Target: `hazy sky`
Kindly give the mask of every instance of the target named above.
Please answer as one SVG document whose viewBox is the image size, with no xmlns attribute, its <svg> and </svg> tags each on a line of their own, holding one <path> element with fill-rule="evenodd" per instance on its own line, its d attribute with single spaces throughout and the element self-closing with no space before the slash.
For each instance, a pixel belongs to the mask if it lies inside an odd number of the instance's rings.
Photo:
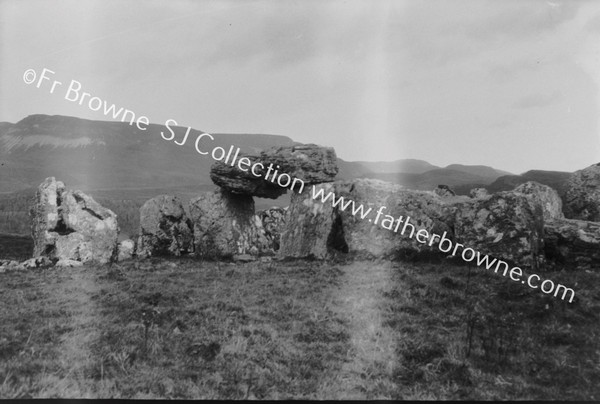
<svg viewBox="0 0 600 404">
<path fill-rule="evenodd" d="M 64 99 L 64 90 L 51 95 L 47 88 L 23 83 L 24 70 L 50 68 L 60 82 L 81 81 L 84 91 L 150 118 L 153 123 L 163 124 L 167 119 L 208 132 L 262 133 L 287 135 L 296 141 L 334 146 L 339 157 L 349 160 L 390 160 L 419 157 L 439 166 L 454 163 L 489 165 L 517 173 L 533 168 L 572 171 L 600 161 L 600 1 L 516 0 L 297 1 L 79 0 L 0 0 L 0 121 L 15 122 L 33 113 L 58 114 L 106 121 L 104 115 Z"/>
</svg>

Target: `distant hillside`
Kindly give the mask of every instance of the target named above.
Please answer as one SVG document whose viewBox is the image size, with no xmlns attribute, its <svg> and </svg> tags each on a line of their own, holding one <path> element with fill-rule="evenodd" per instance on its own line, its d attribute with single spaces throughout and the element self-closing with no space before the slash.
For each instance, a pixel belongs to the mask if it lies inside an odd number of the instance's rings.
<svg viewBox="0 0 600 404">
<path fill-rule="evenodd" d="M 440 168 L 423 160 L 413 159 L 401 159 L 390 162 L 374 162 L 358 161 L 354 163 L 361 165 L 371 172 L 376 173 L 396 173 L 419 174 L 435 169 Z"/>
<path fill-rule="evenodd" d="M 492 179 L 494 180 L 501 176 L 506 175 L 511 175 L 513 174 L 505 171 L 498 170 L 488 166 L 478 165 L 469 165 L 455 164 L 451 164 L 444 168 L 450 170 L 458 171 L 471 174 L 477 176 L 488 179 Z"/>
<path fill-rule="evenodd" d="M 468 189 L 487 184 L 491 181 L 486 178 L 460 171 L 447 169 L 435 169 L 419 174 L 395 173 L 379 173 L 363 176 L 366 178 L 374 178 L 402 185 L 407 188 L 418 190 L 431 190 L 441 184 L 447 185 L 454 189 L 460 186 L 468 185 Z"/>
<path fill-rule="evenodd" d="M 13 125 L 0 127 L 0 192 L 10 192 L 37 186 L 49 175 L 59 178 L 71 187 L 86 190 L 100 189 L 157 188 L 188 185 L 210 185 L 209 170 L 214 161 L 209 155 L 203 156 L 196 152 L 193 142 L 200 131 L 192 130 L 187 144 L 180 146 L 161 137 L 161 131 L 170 134 L 163 125 L 150 125 L 145 132 L 126 123 L 93 121 L 61 116 L 32 115 Z M 254 152 L 274 146 L 282 146 L 298 144 L 287 137 L 273 135 L 225 134 L 212 134 L 215 138 L 214 143 L 207 138 L 204 146 L 209 151 L 217 145 L 228 149 L 232 144 L 247 152 Z M 187 128 L 177 127 L 175 140 L 181 141 Z"/>
<path fill-rule="evenodd" d="M 549 186 L 553 188 L 562 196 L 566 191 L 565 186 L 566 182 L 572 173 L 557 171 L 532 170 L 520 175 L 508 175 L 500 177 L 495 181 L 486 187 L 491 192 L 496 192 L 510 190 L 523 183 L 529 181 L 535 181 Z"/>
<path fill-rule="evenodd" d="M 210 179 L 210 168 L 214 161 L 209 155 L 200 155 L 193 145 L 200 131 L 192 130 L 185 145 L 179 146 L 174 141 L 181 141 L 188 128 L 176 127 L 174 140 L 166 141 L 161 136 L 161 131 L 170 136 L 165 126 L 152 124 L 144 131 L 127 123 L 95 121 L 63 116 L 31 115 L 15 124 L 0 122 L 0 233 L 29 234 L 28 208 L 35 189 L 46 177 L 53 176 L 62 181 L 71 189 L 79 189 L 91 195 L 99 202 L 114 210 L 124 233 L 132 234 L 137 231 L 139 207 L 149 198 L 162 194 L 174 194 L 186 202 L 201 192 L 217 188 Z M 486 166 L 471 166 L 456 164 L 441 168 L 422 160 L 404 159 L 388 162 L 351 162 L 338 158 L 338 179 L 375 178 L 397 183 L 411 189 L 430 190 L 441 184 L 447 184 L 462 194 L 475 186 L 487 185 L 506 173 Z M 218 146 L 228 149 L 231 145 L 251 154 L 275 146 L 288 146 L 299 144 L 288 137 L 262 134 L 212 134 L 216 140 L 204 139 L 201 144 L 203 151 L 209 151 Z M 290 194 L 275 200 L 255 198 L 256 209 L 289 205 Z"/>
</svg>

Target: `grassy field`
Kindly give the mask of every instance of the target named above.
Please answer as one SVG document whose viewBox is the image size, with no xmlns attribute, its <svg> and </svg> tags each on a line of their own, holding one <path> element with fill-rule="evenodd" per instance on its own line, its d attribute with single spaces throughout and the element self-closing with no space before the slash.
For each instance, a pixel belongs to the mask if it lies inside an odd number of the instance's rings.
<svg viewBox="0 0 600 404">
<path fill-rule="evenodd" d="M 228 399 L 531 399 L 600 400 L 600 294 L 597 287 L 600 275 L 589 272 L 547 274 L 550 279 L 575 287 L 578 297 L 571 305 L 473 268 L 448 264 L 372 262 L 323 263 L 308 261 L 255 262 L 242 264 L 194 261 L 190 259 L 154 259 L 104 266 L 0 273 L 0 398 L 183 398 Z"/>
</svg>

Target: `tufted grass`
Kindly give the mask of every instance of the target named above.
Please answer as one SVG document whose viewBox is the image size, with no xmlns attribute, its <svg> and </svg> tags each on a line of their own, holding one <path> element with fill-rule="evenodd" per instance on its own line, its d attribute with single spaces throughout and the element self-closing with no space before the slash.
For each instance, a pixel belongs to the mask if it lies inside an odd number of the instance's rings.
<svg viewBox="0 0 600 404">
<path fill-rule="evenodd" d="M 419 399 L 484 400 L 529 399 L 598 400 L 600 396 L 600 273 L 586 271 L 546 273 L 544 277 L 574 287 L 578 297 L 571 305 L 478 269 L 450 264 L 370 262 L 326 263 L 299 261 L 241 264 L 197 261 L 189 259 L 154 259 L 103 266 L 0 273 L 0 398 L 95 398 L 270 399 Z"/>
<path fill-rule="evenodd" d="M 349 337 L 345 323 L 330 307 L 328 290 L 336 285 L 341 274 L 338 269 L 313 263 L 294 262 L 273 264 L 252 263 L 240 265 L 228 263 L 152 259 L 118 265 L 1 274 L 0 290 L 3 296 L 0 327 L 0 398 L 165 398 L 274 399 L 313 398 L 321 383 L 342 366 L 349 348 Z"/>
<path fill-rule="evenodd" d="M 476 268 L 464 266 L 421 264 L 396 264 L 392 289 L 385 293 L 388 302 L 385 325 L 393 328 L 397 338 L 398 366 L 394 374 L 399 399 L 506 400 L 599 400 L 600 395 L 600 273 L 588 271 L 545 273 L 545 277 L 575 288 L 577 296 L 573 303 L 566 302 Z"/>
</svg>

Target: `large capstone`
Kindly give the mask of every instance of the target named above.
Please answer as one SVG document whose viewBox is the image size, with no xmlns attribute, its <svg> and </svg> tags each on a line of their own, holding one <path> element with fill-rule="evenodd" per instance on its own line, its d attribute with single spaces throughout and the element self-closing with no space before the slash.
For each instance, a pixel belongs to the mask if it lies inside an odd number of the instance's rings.
<svg viewBox="0 0 600 404">
<path fill-rule="evenodd" d="M 260 156 L 245 154 L 241 154 L 236 161 L 238 162 L 242 161 L 241 170 L 237 164 L 233 165 L 218 161 L 212 165 L 210 175 L 212 181 L 221 188 L 231 193 L 248 196 L 254 196 L 264 198 L 275 199 L 287 192 L 287 188 L 282 187 L 277 184 L 263 178 L 266 172 L 260 165 L 254 166 L 254 164 L 259 163 L 264 165 Z M 258 176 L 254 175 L 249 167 L 254 167 L 254 171 Z M 247 159 L 248 164 L 242 159 Z"/>
<path fill-rule="evenodd" d="M 336 154 L 333 148 L 310 144 L 306 145 L 279 147 L 266 150 L 257 155 L 239 154 L 237 158 L 227 162 L 217 161 L 212 165 L 210 175 L 213 182 L 220 187 L 230 193 L 235 194 L 275 199 L 286 193 L 287 188 L 299 193 L 305 185 L 333 181 L 338 171 Z"/>
<path fill-rule="evenodd" d="M 178 256 L 189 253 L 193 251 L 193 239 L 191 222 L 188 218 L 181 202 L 176 196 L 165 195 L 161 195 L 146 201 L 140 209 L 140 225 L 137 251 L 137 255 L 141 257 L 154 256 Z"/>
</svg>

